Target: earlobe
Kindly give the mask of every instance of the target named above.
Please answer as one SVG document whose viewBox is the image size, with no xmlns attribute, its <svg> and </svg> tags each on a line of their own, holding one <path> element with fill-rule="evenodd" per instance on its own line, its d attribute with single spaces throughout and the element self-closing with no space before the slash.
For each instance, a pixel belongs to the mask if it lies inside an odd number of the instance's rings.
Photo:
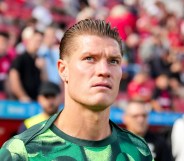
<svg viewBox="0 0 184 161">
<path fill-rule="evenodd" d="M 67 64 L 65 60 L 59 59 L 57 63 L 58 71 L 59 74 L 61 78 L 65 83 L 67 80 L 66 78 L 68 77 L 67 74 L 68 76 Z"/>
</svg>

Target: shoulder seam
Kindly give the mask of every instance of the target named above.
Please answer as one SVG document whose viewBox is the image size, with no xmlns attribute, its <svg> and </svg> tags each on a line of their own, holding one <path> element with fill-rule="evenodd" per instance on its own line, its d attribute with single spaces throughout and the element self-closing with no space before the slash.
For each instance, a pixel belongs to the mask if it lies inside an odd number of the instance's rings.
<svg viewBox="0 0 184 161">
<path fill-rule="evenodd" d="M 13 137 L 13 138 L 22 140 L 26 146 L 26 144 L 27 144 L 34 138 L 40 134 L 41 134 L 47 130 L 52 124 L 55 120 L 59 114 L 60 113 L 58 113 L 54 115 L 47 120 L 42 122 L 43 123 L 40 123 L 28 129 L 24 132 L 20 134 Z M 27 136 L 27 134 L 31 132 L 32 129 L 33 131 L 32 130 L 33 134 L 31 136 Z"/>
<path fill-rule="evenodd" d="M 127 133 L 128 134 L 132 135 L 143 142 L 146 146 L 147 146 L 147 145 L 146 141 L 142 138 L 127 130 L 123 128 L 121 128 L 113 122 L 110 120 L 110 121 L 113 125 L 114 126 L 123 132 Z"/>
</svg>

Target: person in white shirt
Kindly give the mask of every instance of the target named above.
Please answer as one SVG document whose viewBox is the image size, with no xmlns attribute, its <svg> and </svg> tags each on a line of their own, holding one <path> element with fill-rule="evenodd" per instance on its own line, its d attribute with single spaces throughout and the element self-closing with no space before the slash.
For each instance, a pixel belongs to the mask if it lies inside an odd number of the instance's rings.
<svg viewBox="0 0 184 161">
<path fill-rule="evenodd" d="M 173 156 L 175 159 L 175 161 L 184 161 L 184 114 L 183 117 L 180 118 L 175 121 L 173 127 L 171 135 L 172 151 Z"/>
</svg>

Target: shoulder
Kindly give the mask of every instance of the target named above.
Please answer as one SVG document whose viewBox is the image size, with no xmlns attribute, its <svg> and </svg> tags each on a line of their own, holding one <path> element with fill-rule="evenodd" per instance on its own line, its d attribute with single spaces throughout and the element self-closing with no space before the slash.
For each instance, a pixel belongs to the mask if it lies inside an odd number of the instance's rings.
<svg viewBox="0 0 184 161">
<path fill-rule="evenodd" d="M 38 114 L 25 120 L 24 123 L 27 128 L 29 128 L 41 122 L 47 120 L 45 119 L 49 119 L 44 115 L 42 114 L 44 113 L 39 113 L 41 114 Z"/>
<path fill-rule="evenodd" d="M 21 140 L 24 144 L 28 144 L 32 139 L 48 130 L 53 123 L 60 113 L 60 112 L 56 114 L 55 114 L 47 120 L 37 124 L 31 127 L 22 133 L 13 137 L 12 139 L 14 140 L 15 139 Z"/>
<path fill-rule="evenodd" d="M 39 132 L 40 131 L 44 128 L 45 124 L 45 122 L 43 123 L 41 123 L 34 126 L 28 129 L 22 133 L 17 135 L 16 135 L 6 142 L 4 143 L 3 148 L 6 148 L 12 151 L 12 148 L 10 147 L 15 147 L 13 148 L 17 149 L 15 148 L 17 144 L 18 146 L 18 144 L 23 146 L 27 144 L 28 142 L 32 140 L 32 138 L 36 136 Z"/>
<path fill-rule="evenodd" d="M 11 139 L 4 144 L 0 151 L 0 159 L 6 160 L 8 161 L 12 161 L 10 160 L 14 161 L 23 160 L 23 161 L 25 160 L 26 161 L 27 155 L 26 149 L 23 141 L 19 139 L 13 138 Z"/>
<path fill-rule="evenodd" d="M 5 142 L 0 151 L 0 159 L 1 161 L 1 157 L 5 156 L 8 157 L 7 161 L 19 161 L 19 160 L 23 161 L 27 161 L 28 159 L 28 154 L 26 148 L 26 147 L 32 140 L 33 139 L 41 133 L 39 132 L 43 133 L 42 129 L 46 126 L 45 125 L 44 123 L 40 123 L 28 129 L 22 133 L 20 134 L 15 136 L 6 142 Z"/>
<path fill-rule="evenodd" d="M 145 140 L 142 138 L 136 135 L 125 129 L 123 129 L 117 126 L 116 124 L 112 123 L 112 124 L 115 129 L 117 133 L 118 140 L 120 144 L 120 147 L 123 149 L 127 149 L 128 151 L 128 149 L 132 151 L 139 151 L 142 155 L 148 157 L 146 156 L 151 156 L 151 152 Z"/>
<path fill-rule="evenodd" d="M 182 131 L 184 131 L 184 115 L 183 117 L 176 120 L 173 125 L 172 132 L 173 134 L 176 130 L 178 134 L 182 134 Z"/>
<path fill-rule="evenodd" d="M 173 126 L 184 126 L 184 116 L 182 116 L 182 117 L 176 120 Z"/>
<path fill-rule="evenodd" d="M 26 56 L 26 54 L 20 54 L 22 55 L 18 55 L 12 62 L 12 66 L 15 67 L 19 65 L 24 63 Z"/>
<path fill-rule="evenodd" d="M 13 60 L 16 61 L 21 60 L 26 58 L 27 56 L 27 54 L 25 53 L 23 53 L 19 55 Z"/>
<path fill-rule="evenodd" d="M 121 128 L 117 125 L 111 121 L 112 126 L 116 129 L 117 133 L 118 136 L 121 137 L 135 138 L 135 140 L 139 140 L 145 144 L 146 144 L 146 143 L 143 138 L 142 138 L 127 130 L 123 128 Z"/>
<path fill-rule="evenodd" d="M 14 146 L 19 144 L 23 146 L 21 147 L 25 147 L 28 144 L 36 137 L 48 130 L 55 120 L 59 114 L 59 113 L 54 115 L 49 119 L 33 126 L 22 133 L 18 135 L 15 136 L 6 142 L 3 146 L 3 148 L 5 148 L 12 151 L 12 150 L 11 146 L 12 148 L 13 146 L 16 151 L 16 146 Z M 17 147 L 19 147 L 18 145 Z"/>
<path fill-rule="evenodd" d="M 35 143 L 35 138 L 40 138 L 40 136 L 45 135 L 46 135 L 45 133 L 50 136 L 51 135 L 49 130 L 50 127 L 53 123 L 59 114 L 60 113 L 53 115 L 50 119 L 41 123 L 35 125 L 20 134 L 15 136 L 6 142 L 5 142 L 0 151 L 0 161 L 3 158 L 3 161 L 28 161 L 29 150 L 28 152 L 28 150 L 30 147 L 34 149 Z M 6 156 L 7 159 L 4 160 L 3 156 Z"/>
</svg>

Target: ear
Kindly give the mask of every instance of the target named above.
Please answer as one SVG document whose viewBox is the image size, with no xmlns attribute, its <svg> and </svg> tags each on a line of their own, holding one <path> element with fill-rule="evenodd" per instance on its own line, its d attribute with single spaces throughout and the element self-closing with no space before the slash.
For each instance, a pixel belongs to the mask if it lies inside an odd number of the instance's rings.
<svg viewBox="0 0 184 161">
<path fill-rule="evenodd" d="M 61 78 L 64 82 L 68 82 L 68 69 L 66 60 L 59 59 L 57 63 L 58 71 L 59 74 Z"/>
</svg>

